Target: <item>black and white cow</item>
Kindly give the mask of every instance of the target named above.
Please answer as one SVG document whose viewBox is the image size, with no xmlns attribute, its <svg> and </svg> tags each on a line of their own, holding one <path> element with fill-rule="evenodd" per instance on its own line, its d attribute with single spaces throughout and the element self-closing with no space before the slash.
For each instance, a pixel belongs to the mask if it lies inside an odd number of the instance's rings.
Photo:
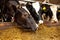
<svg viewBox="0 0 60 40">
<path fill-rule="evenodd" d="M 51 19 L 47 19 L 52 21 L 50 22 L 58 22 L 57 15 L 57 5 L 51 5 L 45 4 L 41 4 L 38 2 L 27 2 L 26 5 L 26 7 L 22 7 L 29 11 L 34 18 L 37 23 L 37 20 L 39 24 L 43 23 L 42 16 L 43 12 L 44 13 L 46 14 L 46 18 L 50 17 L 49 18 Z M 43 11 L 41 10 L 44 5 L 46 7 L 46 11 Z"/>
<path fill-rule="evenodd" d="M 50 10 L 50 5 L 46 4 L 42 4 L 41 7 L 41 14 L 44 21 L 46 18 L 47 21 L 51 20 L 53 15 L 51 9 Z"/>
<path fill-rule="evenodd" d="M 41 9 L 42 14 L 46 14 L 45 15 L 47 19 L 49 17 L 48 21 L 49 20 L 53 23 L 54 22 L 58 22 L 57 15 L 57 5 L 54 5 L 42 4 Z"/>
<path fill-rule="evenodd" d="M 37 26 L 39 25 L 37 24 L 42 24 L 43 22 L 42 17 L 41 19 L 40 7 L 40 3 L 38 2 L 28 2 L 27 1 L 26 6 L 22 6 L 22 8 L 24 8 L 27 12 L 28 10 L 29 14 L 31 14 L 35 21 Z"/>
<path fill-rule="evenodd" d="M 39 22 L 39 24 L 43 23 L 43 21 L 41 17 L 40 8 L 40 3 L 39 2 L 31 3 L 33 2 L 28 2 L 26 5 L 26 7 L 29 11 L 35 20 L 38 25 Z"/>
</svg>

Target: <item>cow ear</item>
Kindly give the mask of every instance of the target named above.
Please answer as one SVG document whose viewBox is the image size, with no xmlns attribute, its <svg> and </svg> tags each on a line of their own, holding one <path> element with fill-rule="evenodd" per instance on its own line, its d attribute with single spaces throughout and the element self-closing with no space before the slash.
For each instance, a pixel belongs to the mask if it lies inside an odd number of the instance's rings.
<svg viewBox="0 0 60 40">
<path fill-rule="evenodd" d="M 15 6 L 18 8 L 22 8 L 22 6 L 20 5 Z"/>
</svg>

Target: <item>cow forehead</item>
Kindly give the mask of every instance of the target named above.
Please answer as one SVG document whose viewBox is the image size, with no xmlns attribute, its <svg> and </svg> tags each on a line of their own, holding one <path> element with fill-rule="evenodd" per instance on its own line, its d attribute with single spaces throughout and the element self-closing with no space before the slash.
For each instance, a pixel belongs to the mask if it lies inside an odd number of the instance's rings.
<svg viewBox="0 0 60 40">
<path fill-rule="evenodd" d="M 33 8 L 37 11 L 35 12 L 38 12 L 40 8 L 40 3 L 38 2 L 34 2 L 36 3 L 32 3 Z"/>
<path fill-rule="evenodd" d="M 29 10 L 25 7 L 27 6 L 22 6 L 22 8 L 23 8 L 30 14 Z"/>
</svg>

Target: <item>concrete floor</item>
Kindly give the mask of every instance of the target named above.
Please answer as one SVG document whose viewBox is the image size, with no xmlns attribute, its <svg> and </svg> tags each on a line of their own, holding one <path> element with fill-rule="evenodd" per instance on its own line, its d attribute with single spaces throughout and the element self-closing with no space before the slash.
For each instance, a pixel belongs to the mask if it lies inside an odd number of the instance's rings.
<svg viewBox="0 0 60 40">
<path fill-rule="evenodd" d="M 35 32 L 28 31 L 25 29 L 18 28 L 16 27 L 12 27 L 4 30 L 0 30 L 0 40 L 60 40 L 60 26 L 51 26 L 49 27 L 45 25 L 40 25 L 38 30 Z"/>
</svg>

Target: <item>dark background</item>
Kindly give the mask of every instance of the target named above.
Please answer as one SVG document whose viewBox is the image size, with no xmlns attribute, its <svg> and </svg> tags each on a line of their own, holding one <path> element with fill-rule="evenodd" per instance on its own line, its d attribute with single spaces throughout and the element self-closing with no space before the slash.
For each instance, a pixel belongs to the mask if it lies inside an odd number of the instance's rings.
<svg viewBox="0 0 60 40">
<path fill-rule="evenodd" d="M 60 0 L 49 0 L 50 2 L 51 3 L 56 4 L 60 4 Z M 34 1 L 39 1 L 43 2 L 45 0 L 31 0 Z M 20 0 L 23 1 L 25 0 Z"/>
<path fill-rule="evenodd" d="M 51 3 L 56 4 L 60 4 L 60 0 L 49 0 L 50 2 Z M 38 0 L 41 1 L 45 1 L 43 0 Z"/>
</svg>

